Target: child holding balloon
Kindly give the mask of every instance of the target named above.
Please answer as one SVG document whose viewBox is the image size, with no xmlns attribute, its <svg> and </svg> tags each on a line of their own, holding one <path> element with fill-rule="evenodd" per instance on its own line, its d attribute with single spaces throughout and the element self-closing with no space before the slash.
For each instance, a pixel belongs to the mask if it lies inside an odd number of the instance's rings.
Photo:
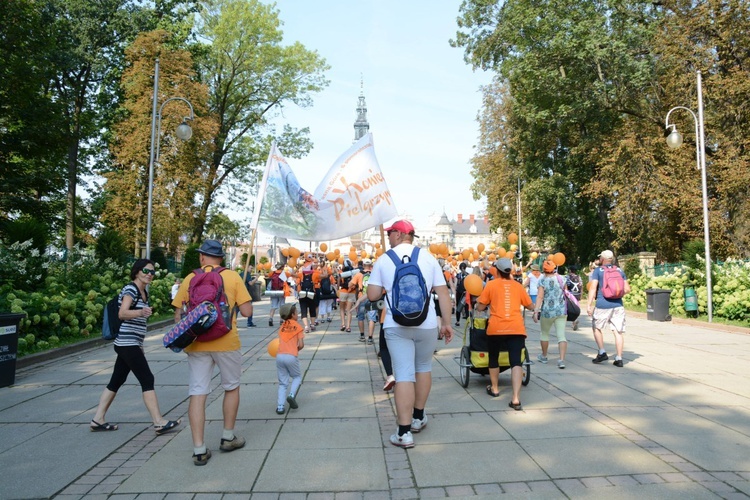
<svg viewBox="0 0 750 500">
<path fill-rule="evenodd" d="M 295 302 L 280 306 L 280 315 L 282 322 L 280 327 L 275 356 L 279 385 L 277 397 L 277 414 L 285 414 L 285 399 L 289 404 L 291 409 L 298 409 L 296 395 L 302 381 L 300 366 L 297 353 L 304 347 L 304 330 L 302 326 L 297 320 L 298 316 Z M 271 347 L 269 344 L 269 354 L 274 355 L 271 351 Z"/>
</svg>

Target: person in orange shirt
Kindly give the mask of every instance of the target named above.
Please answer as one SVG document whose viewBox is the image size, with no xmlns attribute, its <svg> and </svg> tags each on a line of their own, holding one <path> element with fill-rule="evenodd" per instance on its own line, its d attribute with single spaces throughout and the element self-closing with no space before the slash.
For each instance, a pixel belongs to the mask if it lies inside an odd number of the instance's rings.
<svg viewBox="0 0 750 500">
<path fill-rule="evenodd" d="M 332 310 L 333 302 L 336 296 L 334 281 L 331 275 L 331 270 L 325 265 L 319 266 L 320 280 L 320 286 L 318 294 L 319 301 L 318 306 L 318 317 L 320 323 L 332 321 Z"/>
<path fill-rule="evenodd" d="M 298 409 L 298 404 L 295 397 L 302 382 L 298 353 L 304 346 L 304 336 L 303 329 L 297 320 L 296 302 L 281 305 L 280 312 L 282 323 L 279 330 L 279 345 L 276 356 L 277 375 L 279 383 L 276 414 L 284 414 L 286 400 L 292 409 Z"/>
<path fill-rule="evenodd" d="M 486 388 L 489 395 L 499 397 L 498 379 L 499 375 L 498 355 L 502 351 L 508 351 L 511 368 L 512 399 L 508 406 L 519 412 L 522 408 L 520 400 L 520 391 L 523 377 L 522 352 L 525 345 L 526 332 L 521 307 L 532 310 L 534 306 L 523 285 L 512 278 L 513 265 L 509 258 L 501 258 L 495 262 L 499 278 L 487 282 L 481 294 L 477 300 L 476 309 L 481 312 L 489 307 L 490 315 L 487 327 L 489 370 L 491 384 Z"/>
<path fill-rule="evenodd" d="M 314 331 L 317 323 L 317 307 L 319 299 L 316 292 L 320 287 L 320 273 L 314 260 L 314 256 L 311 252 L 306 255 L 304 264 L 300 268 L 298 274 L 298 284 L 299 302 L 301 311 L 302 321 L 304 325 L 305 332 Z"/>
</svg>

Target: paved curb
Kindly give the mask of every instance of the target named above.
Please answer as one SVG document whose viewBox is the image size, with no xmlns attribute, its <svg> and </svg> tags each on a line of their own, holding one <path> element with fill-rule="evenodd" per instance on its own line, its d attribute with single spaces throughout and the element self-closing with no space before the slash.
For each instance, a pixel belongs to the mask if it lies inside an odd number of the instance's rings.
<svg viewBox="0 0 750 500">
<path fill-rule="evenodd" d="M 23 369 L 34 365 L 51 361 L 76 353 L 91 349 L 94 349 L 112 343 L 110 341 L 97 337 L 61 347 L 38 353 L 28 355 L 21 357 L 16 360 L 16 369 Z M 173 319 L 166 319 L 152 323 L 147 326 L 147 331 L 151 331 L 159 329 L 173 323 Z"/>
</svg>

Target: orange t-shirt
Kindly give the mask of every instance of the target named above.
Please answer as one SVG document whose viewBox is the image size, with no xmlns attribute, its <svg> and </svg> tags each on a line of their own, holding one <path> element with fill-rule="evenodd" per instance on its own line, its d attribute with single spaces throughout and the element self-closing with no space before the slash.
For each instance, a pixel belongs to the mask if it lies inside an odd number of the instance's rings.
<svg viewBox="0 0 750 500">
<path fill-rule="evenodd" d="M 532 300 L 522 285 L 515 280 L 499 278 L 489 281 L 476 302 L 489 306 L 490 315 L 486 333 L 490 335 L 526 335 L 524 321 L 520 306 L 532 307 Z"/>
<path fill-rule="evenodd" d="M 362 290 L 364 284 L 363 280 L 364 274 L 360 272 L 354 275 L 351 279 L 349 283 L 348 289 L 350 293 L 358 292 Z"/>
<path fill-rule="evenodd" d="M 279 330 L 279 347 L 277 353 L 282 354 L 289 354 L 297 357 L 299 351 L 298 346 L 298 340 L 304 338 L 303 328 L 298 321 L 292 319 L 283 321 Z"/>
<path fill-rule="evenodd" d="M 321 280 L 320 273 L 317 269 L 312 272 L 312 277 L 313 285 L 315 289 L 319 289 Z M 301 291 L 301 285 L 305 273 L 301 269 L 298 273 L 297 291 Z"/>
</svg>

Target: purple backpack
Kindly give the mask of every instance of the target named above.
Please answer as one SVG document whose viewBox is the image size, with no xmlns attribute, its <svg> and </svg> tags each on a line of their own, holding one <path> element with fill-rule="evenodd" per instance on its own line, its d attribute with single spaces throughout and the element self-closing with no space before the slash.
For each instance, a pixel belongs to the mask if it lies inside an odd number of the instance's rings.
<svg viewBox="0 0 750 500">
<path fill-rule="evenodd" d="M 201 268 L 194 270 L 194 275 L 189 284 L 188 295 L 189 299 L 188 306 L 188 313 L 204 302 L 209 302 L 213 304 L 219 314 L 216 320 L 206 332 L 198 336 L 195 340 L 199 342 L 208 342 L 223 336 L 231 330 L 232 324 L 232 316 L 227 297 L 224 290 L 223 280 L 220 273 L 227 268 L 219 266 L 212 268 L 211 272 L 206 272 Z"/>
</svg>

